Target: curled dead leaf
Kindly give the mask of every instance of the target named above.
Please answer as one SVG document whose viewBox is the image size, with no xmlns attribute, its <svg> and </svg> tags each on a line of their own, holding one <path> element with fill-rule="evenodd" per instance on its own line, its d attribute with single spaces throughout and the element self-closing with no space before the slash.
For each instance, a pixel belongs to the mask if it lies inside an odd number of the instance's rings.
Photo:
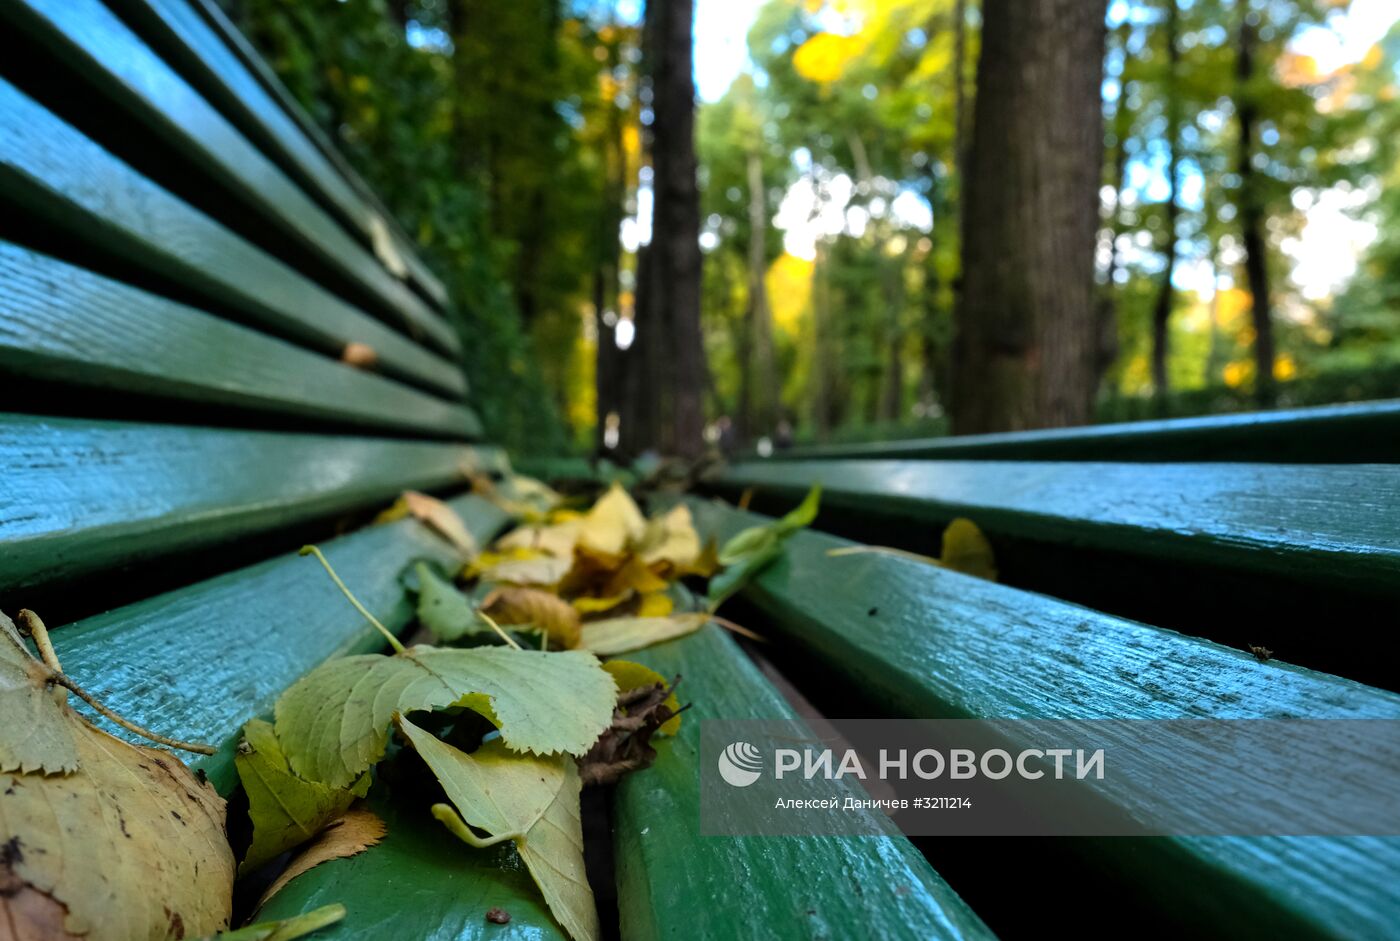
<svg viewBox="0 0 1400 941">
<path fill-rule="evenodd" d="M 267 889 L 259 901 L 259 908 L 294 879 L 318 865 L 329 860 L 353 856 L 378 843 L 385 836 L 386 827 L 382 819 L 365 807 L 357 805 L 351 808 L 340 818 L 328 826 L 291 861 L 286 869 Z"/>
<path fill-rule="evenodd" d="M 513 587 L 499 587 L 490 592 L 481 604 L 482 610 L 501 625 L 522 625 L 529 624 L 546 633 L 551 643 L 558 648 L 571 649 L 579 646 L 581 625 L 579 611 L 552 593 L 537 589 Z"/>
</svg>

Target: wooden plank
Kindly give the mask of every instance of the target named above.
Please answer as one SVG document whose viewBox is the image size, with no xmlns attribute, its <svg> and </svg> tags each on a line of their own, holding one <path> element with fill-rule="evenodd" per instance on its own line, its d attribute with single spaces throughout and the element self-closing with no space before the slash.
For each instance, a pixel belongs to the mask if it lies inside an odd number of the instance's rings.
<svg viewBox="0 0 1400 941">
<path fill-rule="evenodd" d="M 207 301 L 217 312 L 234 314 L 253 325 L 338 357 L 346 344 L 359 341 L 375 349 L 385 373 L 458 397 L 466 390 L 460 369 L 349 305 L 138 174 L 0 78 L 0 199 L 32 212 L 82 246 L 144 269 Z"/>
<path fill-rule="evenodd" d="M 415 337 L 422 337 L 444 353 L 456 354 L 461 347 L 454 331 L 390 273 L 181 78 L 98 0 L 25 0 L 0 6 L 0 16 L 33 43 L 47 50 L 85 80 L 93 94 L 131 116 L 139 127 L 177 149 L 200 174 L 208 174 L 302 247 L 324 261 L 367 297 L 380 314 Z"/>
<path fill-rule="evenodd" d="M 801 649 L 846 686 L 878 715 L 941 718 L 1400 718 L 1400 696 L 1281 663 L 1259 664 L 1248 654 L 916 562 L 882 556 L 827 557 L 828 550 L 850 543 L 810 530 L 790 539 L 784 555 L 743 593 L 767 619 L 756 626 L 773 636 L 775 651 L 789 644 Z M 1400 841 L 1374 838 L 1194 837 L 1157 840 L 1114 840 L 1083 843 L 1154 895 L 1163 911 L 1193 913 L 1221 937 L 1380 937 L 1392 933 L 1400 907 Z M 725 537 L 763 518 L 697 499 L 691 503 L 701 534 Z"/>
<path fill-rule="evenodd" d="M 676 739 L 656 740 L 658 759 L 651 769 L 625 777 L 616 790 L 614 834 L 621 936 L 638 941 L 663 938 L 763 939 L 777 937 L 861 937 L 891 939 L 991 938 L 989 930 L 903 837 L 814 837 L 748 838 L 699 836 L 699 777 L 700 722 L 710 718 L 797 720 L 796 713 L 719 628 L 710 626 L 689 637 L 627 655 L 667 676 L 683 675 L 682 699 L 693 704 Z"/>
<path fill-rule="evenodd" d="M 1400 584 L 1400 476 L 1388 465 L 1169 464 L 934 461 L 819 461 L 803 462 L 755 462 L 733 466 L 720 478 L 720 490 L 732 493 L 747 487 L 796 499 L 816 482 L 824 485 L 823 506 L 879 519 L 943 523 L 956 516 L 969 516 L 987 532 L 1174 563 L 1188 563 L 1246 573 L 1282 576 L 1307 584 L 1394 593 Z"/>
<path fill-rule="evenodd" d="M 1217 416 L 1135 422 L 1037 431 L 905 440 L 852 445 L 808 446 L 773 453 L 772 460 L 849 459 L 910 459 L 1077 460 L 1157 462 L 1378 463 L 1400 463 L 1400 400 L 1381 401 Z"/>
<path fill-rule="evenodd" d="M 222 793 L 230 793 L 237 783 L 232 750 L 244 721 L 269 712 L 280 693 L 317 664 L 335 656 L 380 649 L 383 639 L 346 601 L 315 559 L 291 553 L 69 624 L 53 632 L 55 646 L 66 671 L 118 712 L 149 728 L 170 730 L 184 737 L 223 746 L 216 756 L 184 756 L 192 766 L 204 769 Z M 322 543 L 324 553 L 357 596 L 389 629 L 399 631 L 413 619 L 413 606 L 398 577 L 405 566 L 419 558 L 449 564 L 456 557 L 449 544 L 414 519 L 396 523 L 371 527 Z M 469 495 L 450 501 L 472 532 L 485 542 L 506 523 L 505 514 L 483 500 Z"/>
<path fill-rule="evenodd" d="M 552 918 L 533 880 L 510 843 L 484 850 L 473 849 L 445 832 L 443 825 L 419 808 L 374 797 L 370 806 L 386 820 L 387 833 L 382 843 L 352 858 L 327 861 L 288 883 L 264 908 L 258 918 L 285 918 L 329 904 L 343 903 L 348 911 L 344 921 L 315 933 L 315 941 L 336 941 L 411 938 L 415 941 L 567 941 L 568 936 Z M 503 926 L 487 922 L 485 913 L 496 906 L 511 914 L 510 922 Z"/>
<path fill-rule="evenodd" d="M 499 458 L 492 450 L 442 443 L 102 422 L 0 414 L 0 534 L 0 589 L 9 590 L 59 583 L 86 573 L 140 562 L 385 502 L 404 489 L 439 488 L 463 479 L 468 468 L 486 466 Z"/>
<path fill-rule="evenodd" d="M 456 438 L 478 436 L 482 428 L 470 409 L 306 351 L 286 342 L 0 240 L 0 352 L 0 366 L 14 376 L 100 390 L 111 390 L 355 426 Z"/>
<path fill-rule="evenodd" d="M 192 6 L 205 22 L 223 41 L 247 70 L 333 166 L 365 203 L 387 221 L 389 233 L 401 256 L 408 266 L 413 283 L 438 309 L 447 310 L 450 305 L 450 298 L 444 285 L 424 263 L 415 250 L 411 239 L 401 230 L 393 216 L 315 122 L 311 119 L 262 58 L 213 0 L 192 0 Z"/>
</svg>

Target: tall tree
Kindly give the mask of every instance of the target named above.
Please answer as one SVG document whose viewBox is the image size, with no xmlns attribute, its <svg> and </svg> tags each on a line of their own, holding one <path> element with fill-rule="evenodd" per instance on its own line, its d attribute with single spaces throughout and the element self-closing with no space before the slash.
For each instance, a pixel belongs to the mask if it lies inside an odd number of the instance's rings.
<svg viewBox="0 0 1400 941">
<path fill-rule="evenodd" d="M 1174 299 L 1173 279 L 1177 262 L 1181 144 L 1180 131 L 1182 106 L 1179 79 L 1181 52 L 1180 48 L 1178 0 L 1166 0 L 1164 24 L 1164 41 L 1167 57 L 1165 84 L 1166 137 L 1168 194 L 1165 206 L 1162 246 L 1163 270 L 1153 308 L 1151 366 L 1154 394 L 1162 398 L 1169 390 L 1167 369 L 1170 318 Z"/>
<path fill-rule="evenodd" d="M 1254 344 L 1256 396 L 1259 406 L 1268 407 L 1274 402 L 1274 367 L 1275 355 L 1265 230 L 1266 213 L 1261 188 L 1263 184 L 1256 170 L 1255 161 L 1258 109 L 1255 87 L 1255 47 L 1257 43 L 1258 17 L 1248 0 L 1241 0 L 1236 70 L 1235 106 L 1238 124 L 1237 170 L 1239 183 L 1239 211 L 1246 278 L 1251 296 L 1251 314 L 1255 337 Z"/>
<path fill-rule="evenodd" d="M 988 0 L 983 6 L 982 45 L 966 193 L 963 240 L 964 297 L 958 310 L 952 416 L 955 432 L 970 433 L 1081 424 L 1090 420 L 1095 388 L 1094 253 L 1098 218 L 1097 201 L 1103 143 L 1100 92 L 1106 28 L 1104 0 Z"/>
<path fill-rule="evenodd" d="M 703 448 L 705 365 L 700 319 L 701 271 L 699 196 L 694 138 L 693 24 L 695 0 L 649 0 L 646 7 L 647 29 L 651 32 L 652 120 L 651 146 L 654 198 L 651 273 L 654 301 L 650 311 L 665 366 L 655 371 L 663 418 L 657 446 L 682 456 L 697 456 Z"/>
<path fill-rule="evenodd" d="M 772 434 L 776 423 L 778 383 L 775 373 L 772 323 L 764 281 L 768 266 L 766 246 L 768 211 L 762 157 L 758 152 L 750 150 L 745 159 L 749 203 L 748 290 L 747 327 L 741 377 L 741 404 L 742 438 Z"/>
</svg>

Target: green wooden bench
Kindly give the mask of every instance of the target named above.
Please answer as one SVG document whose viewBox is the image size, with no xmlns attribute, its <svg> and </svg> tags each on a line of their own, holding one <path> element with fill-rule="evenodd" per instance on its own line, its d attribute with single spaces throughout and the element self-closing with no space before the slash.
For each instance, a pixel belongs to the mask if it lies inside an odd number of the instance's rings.
<svg viewBox="0 0 1400 941">
<path fill-rule="evenodd" d="M 243 722 L 267 713 L 280 693 L 326 658 L 378 648 L 379 640 L 297 548 L 314 539 L 372 612 L 394 631 L 408 629 L 414 614 L 398 575 L 411 559 L 450 560 L 449 547 L 416 521 L 362 525 L 407 487 L 443 494 L 483 543 L 508 523 L 496 506 L 466 492 L 468 475 L 503 471 L 505 457 L 481 437 L 458 362 L 446 294 L 372 195 L 302 114 L 216 8 L 199 0 L 8 0 L 0 6 L 0 360 L 7 382 L 0 422 L 0 610 L 34 607 L 47 618 L 65 668 L 107 704 L 140 724 L 221 745 L 216 756 L 191 760 L 228 797 L 239 788 L 232 758 Z M 624 937 L 984 938 L 989 931 L 907 839 L 762 841 L 698 838 L 698 722 L 687 721 L 656 767 L 619 787 L 612 812 L 616 865 L 615 919 Z M 389 833 L 380 845 L 296 877 L 265 906 L 265 917 L 287 916 L 327 901 L 345 903 L 348 917 L 317 937 L 381 939 L 564 938 L 511 848 L 467 850 L 424 811 L 379 803 Z M 658 669 L 684 673 L 695 716 L 791 718 L 794 710 L 728 637 L 712 628 L 645 654 Z M 361 369 L 340 361 L 350 343 L 370 347 L 374 362 Z M 484 920 L 493 906 L 512 914 L 505 927 Z"/>
</svg>

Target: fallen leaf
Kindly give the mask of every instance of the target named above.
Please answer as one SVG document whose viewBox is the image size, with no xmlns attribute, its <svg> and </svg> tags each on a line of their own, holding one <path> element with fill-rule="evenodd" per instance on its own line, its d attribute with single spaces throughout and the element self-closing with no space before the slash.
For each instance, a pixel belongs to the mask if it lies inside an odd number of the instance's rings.
<svg viewBox="0 0 1400 941">
<path fill-rule="evenodd" d="M 252 842 L 239 869 L 240 874 L 254 870 L 282 853 L 315 837 L 325 826 L 343 815 L 357 796 L 362 796 L 369 779 L 364 779 L 358 795 L 351 789 L 332 788 L 317 782 L 305 780 L 292 772 L 271 723 L 256 718 L 245 725 L 243 742 L 235 756 L 235 765 L 249 802 L 249 817 L 253 825 Z"/>
<path fill-rule="evenodd" d="M 622 565 L 613 574 L 601 590 L 602 595 L 614 595 L 629 591 L 641 594 L 662 591 L 668 587 L 668 582 L 654 573 L 638 555 L 630 555 Z"/>
<path fill-rule="evenodd" d="M 312 671 L 283 694 L 276 704 L 276 732 L 294 771 L 302 777 L 343 788 L 384 755 L 392 715 L 451 706 L 476 693 L 487 702 L 509 748 L 542 754 L 561 752 L 582 755 L 610 722 L 616 687 L 593 655 L 581 651 L 545 652 L 499 647 L 448 649 L 419 646 L 393 656 L 357 655 L 331 660 Z"/>
<path fill-rule="evenodd" d="M 368 344 L 357 341 L 353 341 L 346 344 L 342 351 L 341 362 L 350 366 L 361 369 L 371 369 L 377 364 L 378 355 L 375 349 Z"/>
<path fill-rule="evenodd" d="M 669 565 L 672 570 L 682 570 L 693 564 L 701 554 L 702 549 L 689 506 L 678 504 L 665 514 L 648 522 L 646 532 L 638 549 L 642 562 L 649 566 L 660 564 Z"/>
<path fill-rule="evenodd" d="M 629 590 L 621 594 L 607 597 L 580 597 L 572 599 L 570 603 L 582 615 L 601 613 L 613 609 L 630 600 L 635 594 Z"/>
<path fill-rule="evenodd" d="M 11 753 L 51 760 L 55 740 L 72 767 L 64 773 L 0 773 L 0 922 L 16 939 L 81 937 L 100 931 L 103 941 L 142 941 L 213 933 L 227 926 L 231 910 L 234 860 L 224 833 L 225 802 L 168 751 L 133 746 L 92 726 L 69 706 L 63 695 L 45 687 L 43 676 L 7 618 L 0 630 L 0 661 L 29 675 L 43 695 L 25 698 L 8 686 L 5 706 L 19 704 L 26 721 L 35 721 L 48 741 L 29 735 L 7 744 Z M 5 739 L 15 730 L 9 711 L 4 714 Z M 29 658 L 37 667 L 25 667 L 22 658 Z"/>
<path fill-rule="evenodd" d="M 665 724 L 679 721 L 679 707 L 673 710 L 666 704 L 668 699 L 674 699 L 672 687 L 661 681 L 619 692 L 618 706 L 614 713 L 613 722 L 580 762 L 580 776 L 584 786 L 613 784 L 626 775 L 651 766 L 658 755 L 649 740 Z"/>
<path fill-rule="evenodd" d="M 232 931 L 206 937 L 203 941 L 270 941 L 292 941 L 342 920 L 346 914 L 345 906 L 337 903 L 319 908 L 290 918 L 254 924 Z"/>
<path fill-rule="evenodd" d="M 575 941 L 596 941 L 600 932 L 595 900 L 587 879 L 584 860 L 580 800 L 581 782 L 575 761 L 567 760 L 565 764 L 565 779 L 548 810 L 529 832 L 525 840 L 517 844 L 519 855 L 534 879 L 555 917 Z"/>
<path fill-rule="evenodd" d="M 361 805 L 350 809 L 340 818 L 320 832 L 318 836 L 290 861 L 287 867 L 265 891 L 258 903 L 259 908 L 294 879 L 320 864 L 334 859 L 351 857 L 380 842 L 386 833 L 384 821 L 370 810 Z"/>
<path fill-rule="evenodd" d="M 995 581 L 998 574 L 992 547 L 978 526 L 967 518 L 956 518 L 948 525 L 943 534 L 940 562 L 947 568 L 985 579 Z"/>
<path fill-rule="evenodd" d="M 610 659 L 603 664 L 604 669 L 609 672 L 618 686 L 620 697 L 635 690 L 658 686 L 664 689 L 668 687 L 669 681 L 659 673 L 642 664 L 622 659 Z M 673 714 L 673 717 L 658 727 L 657 734 L 664 736 L 670 736 L 678 733 L 681 725 L 680 703 L 672 689 L 662 702 Z"/>
<path fill-rule="evenodd" d="M 482 600 L 482 611 L 502 625 L 532 625 L 547 635 L 550 642 L 562 649 L 577 648 L 580 638 L 580 614 L 572 605 L 549 592 L 537 589 L 506 586 L 494 589 Z"/>
<path fill-rule="evenodd" d="M 570 559 L 558 558 L 540 550 L 515 548 L 502 553 L 484 552 L 468 570 L 468 575 L 493 582 L 523 585 L 555 585 L 568 574 L 572 564 Z"/>
<path fill-rule="evenodd" d="M 478 615 L 470 599 L 437 573 L 433 566 L 420 562 L 415 565 L 419 588 L 417 606 L 417 615 L 420 622 L 438 642 L 451 642 L 469 635 L 495 633 Z"/>
<path fill-rule="evenodd" d="M 540 551 L 559 559 L 572 559 L 582 525 L 581 518 L 571 518 L 563 521 L 546 525 L 526 525 L 518 527 L 496 541 L 495 546 L 498 550 L 525 549 Z"/>
<path fill-rule="evenodd" d="M 464 558 L 469 558 L 477 553 L 477 543 L 461 518 L 452 507 L 440 500 L 416 491 L 404 491 L 402 498 L 409 514 L 426 524 L 455 547 Z"/>
<path fill-rule="evenodd" d="M 544 815 L 565 779 L 565 764 L 572 764 L 572 759 L 564 755 L 546 757 L 526 755 L 508 750 L 499 738 L 488 741 L 469 754 L 439 739 L 400 715 L 395 721 L 398 727 L 438 780 L 457 813 L 466 823 L 489 834 L 488 839 L 458 830 L 458 835 L 479 848 L 507 839 L 521 839 Z M 435 808 L 434 813 L 441 819 L 442 811 Z"/>
<path fill-rule="evenodd" d="M 65 702 L 66 692 L 46 684 L 49 669 L 30 654 L 12 620 L 0 611 L 0 716 L 5 717 L 0 727 L 0 771 L 66 773 L 78 769 L 78 758 L 70 721 L 58 704 Z"/>
<path fill-rule="evenodd" d="M 621 556 L 630 544 L 642 538 L 646 530 L 646 521 L 633 499 L 620 484 L 614 483 L 583 518 L 579 536 L 579 545 L 587 550 L 612 556 Z"/>
<path fill-rule="evenodd" d="M 609 656 L 647 647 L 653 644 L 683 636 L 700 628 L 709 618 L 708 614 L 688 613 L 663 617 L 623 617 L 592 622 L 583 625 L 581 647 L 600 656 Z"/>
<path fill-rule="evenodd" d="M 639 617 L 663 617 L 673 612 L 675 603 L 671 596 L 662 591 L 648 592 L 643 595 L 637 612 Z"/>
<path fill-rule="evenodd" d="M 759 572 L 781 554 L 784 542 L 794 532 L 809 525 L 814 521 L 819 507 L 821 491 L 820 485 L 814 485 L 797 507 L 784 516 L 770 523 L 745 529 L 727 541 L 718 551 L 717 562 L 724 568 L 711 579 L 708 589 L 709 608 L 713 610 L 741 588 Z"/>
</svg>

